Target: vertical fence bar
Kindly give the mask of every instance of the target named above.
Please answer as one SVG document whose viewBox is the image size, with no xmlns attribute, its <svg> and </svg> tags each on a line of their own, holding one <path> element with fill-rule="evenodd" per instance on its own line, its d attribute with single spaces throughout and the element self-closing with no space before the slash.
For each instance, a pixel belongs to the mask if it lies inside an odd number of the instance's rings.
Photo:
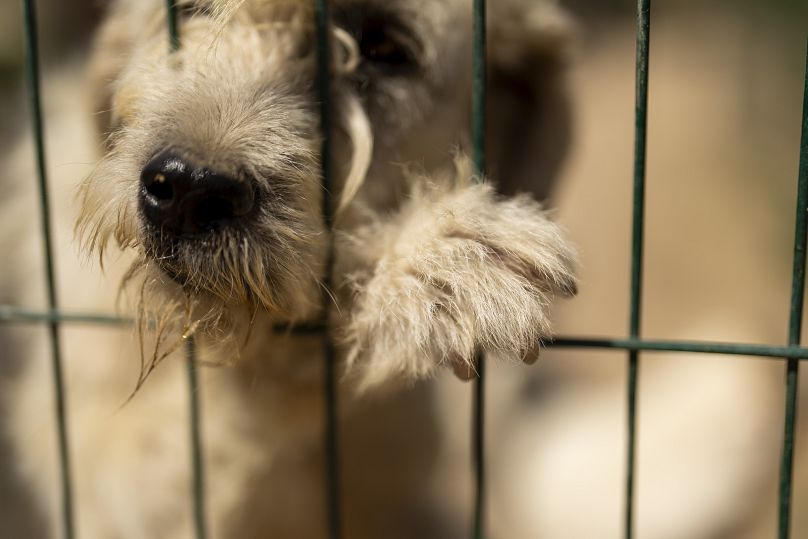
<svg viewBox="0 0 808 539">
<path fill-rule="evenodd" d="M 644 238 L 647 116 L 649 40 L 650 26 L 650 0 L 637 0 L 636 75 L 635 132 L 632 230 L 631 267 L 631 289 L 629 335 L 633 340 L 640 335 Z M 626 539 L 631 539 L 634 534 L 634 525 L 635 457 L 637 428 L 637 390 L 639 370 L 639 351 L 629 351 L 627 389 L 628 394 L 627 411 L 628 430 L 627 434 L 625 516 L 624 527 Z"/>
<path fill-rule="evenodd" d="M 329 231 L 333 226 L 333 215 L 331 195 L 332 183 L 331 118 L 330 65 L 330 42 L 329 29 L 330 25 L 328 0 L 314 0 L 317 46 L 317 83 L 320 105 L 322 139 L 321 152 L 321 159 L 323 190 L 323 205 L 322 209 L 325 225 Z M 337 421 L 337 396 L 336 385 L 335 352 L 327 331 L 324 340 L 325 453 L 328 533 L 329 539 L 339 539 L 341 535 L 341 514 L 339 484 L 339 463 Z M 331 276 L 334 255 L 333 245 L 329 242 L 325 273 L 323 283 L 324 292 L 323 297 L 324 315 L 327 319 L 330 298 Z"/>
<path fill-rule="evenodd" d="M 473 160 L 478 178 L 482 179 L 486 171 L 485 147 L 486 143 L 486 6 L 485 0 L 473 0 L 472 28 L 473 34 L 472 67 L 472 126 Z M 472 429 L 472 447 L 473 473 L 475 493 L 472 529 L 473 538 L 481 539 L 485 538 L 485 503 L 486 499 L 485 464 L 485 432 L 484 427 L 485 405 L 485 358 L 479 352 L 476 362 L 478 375 L 474 383 Z"/>
<path fill-rule="evenodd" d="M 795 346 L 800 345 L 805 281 L 806 249 L 806 231 L 808 207 L 808 46 L 807 46 L 800 150 L 793 265 L 788 344 Z M 793 466 L 793 457 L 795 441 L 795 429 L 798 388 L 799 359 L 787 359 L 784 438 L 781 462 L 778 527 L 778 538 L 787 539 L 790 534 L 790 524 Z"/>
<path fill-rule="evenodd" d="M 486 63 L 486 43 L 487 39 L 486 24 L 486 0 L 473 0 L 473 24 L 472 93 L 472 121 L 473 155 L 474 164 L 478 174 L 483 175 L 486 169 L 485 147 L 486 143 L 486 78 L 487 74 Z"/>
<path fill-rule="evenodd" d="M 166 18 L 169 42 L 169 50 L 172 52 L 177 51 L 180 47 L 178 22 L 176 5 L 175 0 L 166 0 Z"/>
<path fill-rule="evenodd" d="M 192 486 L 192 511 L 194 535 L 197 539 L 206 539 L 208 535 L 205 514 L 205 492 L 204 469 L 201 436 L 201 421 L 200 392 L 196 358 L 196 348 L 194 339 L 191 335 L 186 341 L 185 351 L 189 398 L 189 429 L 191 452 Z M 166 0 L 166 16 L 170 53 L 179 50 L 180 42 L 177 13 L 175 0 Z"/>
<path fill-rule="evenodd" d="M 193 517 L 194 531 L 196 539 L 206 539 L 208 535 L 205 514 L 205 481 L 201 437 L 201 423 L 200 390 L 197 369 L 195 341 L 193 337 L 189 337 L 186 341 L 186 365 L 189 395 L 189 409 L 191 448 L 193 511 Z"/>
<path fill-rule="evenodd" d="M 27 60 L 26 66 L 31 113 L 32 129 L 35 151 L 40 203 L 40 213 L 44 247 L 47 299 L 49 308 L 53 313 L 58 310 L 49 198 L 46 172 L 43 124 L 41 107 L 36 9 L 35 0 L 23 0 L 23 6 Z M 66 539 L 73 539 L 75 535 L 69 445 L 66 418 L 66 396 L 62 363 L 59 324 L 54 318 L 48 324 L 50 342 L 57 424 L 57 432 L 61 488 L 61 505 L 63 532 Z"/>
</svg>

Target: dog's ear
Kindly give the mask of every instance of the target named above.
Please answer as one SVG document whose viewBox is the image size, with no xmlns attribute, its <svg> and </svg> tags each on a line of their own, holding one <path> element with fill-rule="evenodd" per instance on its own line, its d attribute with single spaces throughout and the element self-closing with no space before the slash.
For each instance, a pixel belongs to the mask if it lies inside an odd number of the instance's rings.
<svg viewBox="0 0 808 539">
<path fill-rule="evenodd" d="M 497 182 L 501 191 L 507 194 L 527 190 L 543 200 L 551 194 L 555 177 L 568 149 L 571 133 L 571 118 L 570 101 L 565 82 L 565 70 L 576 28 L 569 15 L 552 0 L 509 0 L 491 3 L 488 31 L 488 107 L 487 150 L 489 175 Z"/>
</svg>

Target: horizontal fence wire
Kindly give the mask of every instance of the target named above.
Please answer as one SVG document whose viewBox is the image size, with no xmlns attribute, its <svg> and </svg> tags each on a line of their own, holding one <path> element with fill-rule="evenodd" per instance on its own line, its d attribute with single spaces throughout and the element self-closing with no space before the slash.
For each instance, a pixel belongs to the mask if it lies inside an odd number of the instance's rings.
<svg viewBox="0 0 808 539">
<path fill-rule="evenodd" d="M 0 305 L 0 323 L 20 323 L 25 324 L 50 323 L 55 322 L 73 324 L 107 325 L 116 326 L 133 324 L 132 319 L 109 314 L 83 313 L 69 312 L 56 309 L 42 310 L 6 305 Z"/>
<path fill-rule="evenodd" d="M 486 58 L 486 0 L 473 0 L 472 29 L 472 121 L 473 161 L 477 178 L 482 181 L 486 172 Z M 486 364 L 484 354 L 478 351 L 475 361 L 477 373 L 473 388 L 472 425 L 472 467 L 474 491 L 474 501 L 472 519 L 472 538 L 483 539 L 485 534 L 486 485 L 485 446 L 485 396 Z"/>
<path fill-rule="evenodd" d="M 186 370 L 189 400 L 189 429 L 191 457 L 191 485 L 192 515 L 194 535 L 196 539 L 207 539 L 208 535 L 206 526 L 204 464 L 202 443 L 201 424 L 200 388 L 197 367 L 195 339 L 190 335 L 185 342 Z M 170 53 L 176 52 L 180 47 L 180 36 L 177 13 L 177 6 L 175 0 L 166 0 L 166 19 Z"/>
<path fill-rule="evenodd" d="M 804 297 L 806 254 L 806 233 L 808 206 L 808 44 L 807 44 L 799 165 L 794 243 L 794 247 L 788 340 L 789 345 L 796 346 L 800 345 Z M 798 389 L 799 362 L 794 358 L 790 358 L 787 363 L 786 372 L 786 386 L 784 434 L 780 476 L 780 488 L 778 518 L 778 539 L 787 539 L 790 535 L 790 523 L 792 500 L 793 458 L 796 434 L 795 430 Z"/>
<path fill-rule="evenodd" d="M 750 343 L 735 343 L 708 341 L 639 339 L 583 336 L 559 336 L 541 344 L 547 348 L 564 348 L 603 349 L 631 351 L 701 353 L 736 356 L 744 356 L 782 360 L 791 359 L 804 360 L 808 359 L 808 347 L 771 345 Z M 32 324 L 47 323 L 56 319 L 60 324 L 126 326 L 134 323 L 131 319 L 102 314 L 88 314 L 54 311 L 41 311 L 8 306 L 0 306 L 0 323 L 17 324 Z M 318 333 L 323 331 L 323 325 L 288 326 L 282 325 L 275 328 L 279 333 L 292 332 Z"/>
<path fill-rule="evenodd" d="M 586 348 L 623 350 L 633 352 L 645 351 L 650 352 L 663 352 L 698 353 L 737 356 L 745 356 L 783 360 L 789 358 L 800 360 L 808 359 L 808 348 L 797 346 L 784 346 L 720 342 L 673 340 L 630 339 L 579 337 L 558 337 L 545 344 L 549 348 Z"/>
<path fill-rule="evenodd" d="M 34 0 L 23 0 L 26 53 L 26 67 L 33 139 L 35 149 L 36 165 L 40 204 L 40 212 L 45 264 L 45 280 L 48 308 L 50 312 L 58 312 L 58 308 L 52 236 L 50 205 L 47 181 L 43 123 L 40 92 L 39 59 L 36 7 Z M 61 508 L 63 535 L 67 539 L 75 538 L 75 530 L 70 463 L 70 450 L 67 425 L 66 395 L 62 363 L 61 346 L 58 319 L 54 318 L 47 321 L 51 350 L 51 358 L 53 378 L 61 490 Z"/>
<path fill-rule="evenodd" d="M 634 166 L 630 301 L 629 337 L 633 339 L 639 338 L 641 320 L 645 206 L 645 184 L 646 178 L 648 79 L 650 24 L 650 0 L 638 0 L 636 18 L 636 82 Z M 639 371 L 639 350 L 630 349 L 628 358 L 627 401 L 627 437 L 624 530 L 626 539 L 631 539 L 634 535 L 634 496 L 636 480 L 635 456 L 637 433 L 637 398 Z"/>
<path fill-rule="evenodd" d="M 663 340 L 620 338 L 588 336 L 565 336 L 561 335 L 541 344 L 547 348 L 565 348 L 604 349 L 629 351 L 701 353 L 734 356 L 746 356 L 779 360 L 793 359 L 802 360 L 808 359 L 808 347 L 774 345 L 747 343 L 681 340 Z M 44 311 L 4 305 L 0 305 L 0 324 L 34 324 L 47 323 L 56 319 L 60 324 L 79 325 L 92 325 L 127 326 L 133 323 L 132 319 L 105 314 L 81 313 L 61 311 Z M 274 330 L 281 333 L 321 333 L 325 327 L 317 324 L 298 326 L 278 325 Z"/>
<path fill-rule="evenodd" d="M 328 332 L 323 331 L 324 362 L 323 366 L 324 416 L 324 429 L 326 508 L 327 527 L 329 539 L 339 539 L 342 535 L 342 522 L 340 488 L 338 430 L 337 418 L 338 414 L 336 354 Z M 332 128 L 330 27 L 329 8 L 328 0 L 314 0 L 314 6 L 317 46 L 317 69 L 316 78 L 319 99 L 322 140 L 321 146 L 322 210 L 325 227 L 332 232 L 333 224 L 332 193 L 332 147 L 331 142 Z M 329 241 L 325 270 L 322 286 L 323 318 L 327 321 L 331 294 L 331 276 L 334 259 L 333 241 Z"/>
<path fill-rule="evenodd" d="M 808 359 L 808 347 L 775 345 L 748 343 L 684 340 L 665 340 L 618 338 L 589 336 L 565 336 L 561 335 L 541 344 L 548 348 L 588 348 L 633 351 L 668 352 L 686 352 L 738 356 L 747 356 L 776 359 Z M 134 323 L 132 319 L 105 314 L 81 313 L 61 311 L 44 311 L 4 305 L 0 305 L 0 323 L 19 324 L 32 324 L 45 323 L 56 320 L 63 324 L 124 326 Z M 278 325 L 274 330 L 280 333 L 291 332 L 317 333 L 323 331 L 323 325 L 312 324 L 299 326 Z"/>
<path fill-rule="evenodd" d="M 0 323 L 38 323 L 56 321 L 62 324 L 78 324 L 122 326 L 135 324 L 133 318 L 101 313 L 83 313 L 60 310 L 41 310 L 9 305 L 0 305 Z M 273 329 L 276 333 L 310 334 L 322 333 L 327 328 L 323 323 L 308 323 L 294 324 L 280 323 L 275 325 Z"/>
</svg>

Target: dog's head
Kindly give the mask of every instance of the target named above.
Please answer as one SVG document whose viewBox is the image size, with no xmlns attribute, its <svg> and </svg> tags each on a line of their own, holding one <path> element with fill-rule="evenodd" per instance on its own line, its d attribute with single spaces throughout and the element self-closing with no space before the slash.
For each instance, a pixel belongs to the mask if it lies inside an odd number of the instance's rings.
<svg viewBox="0 0 808 539">
<path fill-rule="evenodd" d="M 102 254 L 111 239 L 136 252 L 145 287 L 180 290 L 187 297 L 230 307 L 250 306 L 289 319 L 304 319 L 318 312 L 329 235 L 323 221 L 317 64 L 313 13 L 310 0 L 181 0 L 179 7 L 180 48 L 169 52 L 164 2 L 157 0 L 119 0 L 113 3 L 98 39 L 93 67 L 94 86 L 102 131 L 108 134 L 106 155 L 83 187 L 79 229 L 87 246 Z M 414 162 L 428 171 L 451 162 L 453 151 L 465 142 L 470 121 L 471 13 L 470 0 L 336 0 L 331 3 L 332 97 L 334 125 L 335 212 L 344 229 L 359 221 L 357 206 L 374 210 L 394 208 L 408 188 L 400 164 Z M 550 1 L 509 0 L 492 3 L 489 20 L 490 124 L 490 171 L 506 190 L 519 188 L 546 194 L 566 143 L 566 101 L 559 82 L 568 26 L 562 12 Z"/>
</svg>

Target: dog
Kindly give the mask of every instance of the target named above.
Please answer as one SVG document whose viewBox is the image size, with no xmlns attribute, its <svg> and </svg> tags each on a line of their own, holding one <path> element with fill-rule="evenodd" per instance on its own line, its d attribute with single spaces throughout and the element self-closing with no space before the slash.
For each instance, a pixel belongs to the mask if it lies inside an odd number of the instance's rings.
<svg viewBox="0 0 808 539">
<path fill-rule="evenodd" d="M 63 293 L 92 311 L 109 307 L 122 286 L 119 310 L 135 319 L 135 329 L 86 338 L 67 333 L 65 347 L 81 351 L 81 359 L 69 369 L 70 419 L 80 537 L 190 537 L 187 388 L 181 360 L 182 342 L 194 336 L 202 365 L 203 443 L 208 484 L 207 513 L 214 537 L 325 537 L 326 529 L 322 457 L 324 337 L 294 331 L 295 326 L 325 323 L 338 357 L 344 536 L 354 538 L 462 537 L 462 518 L 428 486 L 435 473 L 440 442 L 429 379 L 445 367 L 464 379 L 474 378 L 478 354 L 490 360 L 535 362 L 541 341 L 551 334 L 549 308 L 554 299 L 576 294 L 575 250 L 540 202 L 550 197 L 569 142 L 569 104 L 563 76 L 573 23 L 555 2 L 518 0 L 492 3 L 489 14 L 488 182 L 481 183 L 468 158 L 471 88 L 471 3 L 459 0 L 341 0 L 332 3 L 333 197 L 333 228 L 324 220 L 321 142 L 313 14 L 307 1 L 180 2 L 180 47 L 170 51 L 163 2 L 119 0 L 112 2 L 93 49 L 90 96 L 105 154 L 81 185 L 76 229 L 83 252 L 102 261 L 107 276 L 77 264 L 62 269 L 70 280 Z M 24 364 L 9 396 L 10 429 L 20 473 L 49 517 L 51 534 L 58 534 L 57 492 L 52 437 L 41 411 L 49 402 L 40 384 L 45 363 Z M 20 263 L 4 285 L 4 295 L 17 303 L 35 299 L 29 265 Z M 17 345 L 28 355 L 45 355 L 41 338 Z M 33 234 L 10 227 L 4 245 Z M 23 211 L 21 202 L 11 201 L 6 216 Z M 60 227 L 59 244 L 69 243 Z"/>
</svg>

